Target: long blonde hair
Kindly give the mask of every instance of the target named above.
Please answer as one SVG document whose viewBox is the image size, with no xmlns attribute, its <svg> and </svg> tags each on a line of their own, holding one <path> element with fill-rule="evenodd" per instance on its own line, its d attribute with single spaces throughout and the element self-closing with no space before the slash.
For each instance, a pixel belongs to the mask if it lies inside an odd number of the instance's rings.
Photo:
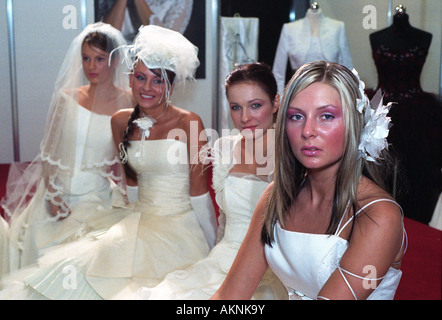
<svg viewBox="0 0 442 320">
<path fill-rule="evenodd" d="M 270 245 L 274 240 L 274 226 L 277 221 L 284 227 L 286 217 L 290 208 L 295 202 L 307 173 L 306 169 L 294 156 L 286 132 L 287 109 L 290 103 L 298 93 L 313 83 L 319 82 L 328 84 L 337 90 L 340 96 L 342 105 L 345 130 L 345 144 L 341 162 L 337 174 L 335 186 L 331 219 L 326 233 L 331 235 L 335 232 L 342 217 L 345 213 L 348 206 L 353 208 L 354 213 L 359 206 L 356 197 L 359 181 L 363 174 L 369 178 L 386 191 L 385 179 L 389 174 L 385 175 L 384 170 L 389 170 L 387 166 L 377 165 L 358 157 L 358 147 L 364 123 L 364 115 L 356 110 L 356 99 L 362 99 L 359 90 L 359 80 L 350 70 L 340 64 L 318 61 L 303 65 L 294 75 L 286 86 L 276 124 L 276 136 L 275 140 L 276 150 L 274 180 L 273 188 L 269 196 L 269 202 L 263 220 L 262 241 Z M 384 150 L 382 157 L 384 161 L 389 161 L 389 156 Z"/>
</svg>

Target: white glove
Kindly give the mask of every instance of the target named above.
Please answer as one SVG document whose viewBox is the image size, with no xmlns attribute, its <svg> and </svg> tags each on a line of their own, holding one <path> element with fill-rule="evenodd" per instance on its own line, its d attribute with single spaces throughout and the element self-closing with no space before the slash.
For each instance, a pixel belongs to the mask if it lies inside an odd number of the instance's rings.
<svg viewBox="0 0 442 320">
<path fill-rule="evenodd" d="M 224 212 L 223 212 L 220 207 L 218 219 L 218 228 L 217 232 L 216 243 L 219 243 L 222 239 L 224 236 L 226 222 L 226 218 Z"/>
<path fill-rule="evenodd" d="M 115 182 L 111 181 L 112 197 L 112 206 L 115 207 L 126 207 L 127 205 L 124 195 L 122 193 L 115 183 Z M 129 206 L 131 204 L 137 203 L 136 202 L 138 198 L 138 188 L 137 186 L 131 187 L 133 186 L 126 186 L 126 193 L 127 201 L 129 202 Z"/>
<path fill-rule="evenodd" d="M 216 243 L 217 227 L 216 216 L 211 197 L 209 192 L 199 196 L 190 197 L 190 201 L 193 209 L 196 215 L 198 221 L 203 231 L 208 244 L 210 249 L 212 249 Z"/>
<path fill-rule="evenodd" d="M 138 198 L 138 186 L 131 186 L 127 185 L 126 187 L 127 197 L 129 204 L 133 204 L 137 202 Z"/>
</svg>

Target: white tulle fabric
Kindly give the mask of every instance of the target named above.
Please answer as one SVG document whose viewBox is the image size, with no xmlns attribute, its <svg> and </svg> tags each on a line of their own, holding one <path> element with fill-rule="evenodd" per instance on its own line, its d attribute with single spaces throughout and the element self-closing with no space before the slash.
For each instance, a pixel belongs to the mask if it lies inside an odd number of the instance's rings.
<svg viewBox="0 0 442 320">
<path fill-rule="evenodd" d="M 117 98 L 115 105 L 92 105 L 91 111 L 78 104 L 78 88 L 90 84 L 83 73 L 81 48 L 84 38 L 92 32 L 97 31 L 107 35 L 107 44 L 111 50 L 126 43 L 120 32 L 109 25 L 102 23 L 96 23 L 86 27 L 73 41 L 66 54 L 57 78 L 48 113 L 46 125 L 39 153 L 31 163 L 12 163 L 8 178 L 6 195 L 0 202 L 6 214 L 6 219 L 10 225 L 11 269 L 15 269 L 35 262 L 41 249 L 80 237 L 94 227 L 86 222 L 87 216 L 83 214 L 76 218 L 76 205 L 86 202 L 97 207 L 106 207 L 110 202 L 112 184 L 120 187 L 124 193 L 122 173 L 117 152 L 113 142 L 110 121 L 111 115 L 120 108 L 131 107 L 126 94 L 121 94 L 121 99 Z M 127 73 L 124 64 L 119 63 L 114 72 L 114 84 L 123 93 L 129 90 Z M 49 211 L 49 203 L 63 206 L 56 216 L 51 215 Z"/>
<path fill-rule="evenodd" d="M 128 68 L 133 69 L 135 63 L 141 60 L 148 69 L 156 69 L 169 70 L 175 73 L 174 85 L 182 84 L 187 80 L 194 80 L 195 72 L 200 63 L 198 59 L 198 48 L 195 46 L 180 33 L 166 28 L 152 25 L 141 26 L 135 39 L 133 44 L 120 47 L 116 52 L 122 51 Z M 163 77 L 166 81 L 168 77 Z"/>
<path fill-rule="evenodd" d="M 360 143 L 358 147 L 358 156 L 362 157 L 368 161 L 377 163 L 377 162 L 383 149 L 388 149 L 388 143 L 387 139 L 391 125 L 391 118 L 387 116 L 393 103 L 391 101 L 384 106 L 381 91 L 379 89 L 370 101 L 365 93 L 365 83 L 360 78 L 356 69 L 352 69 L 353 74 L 356 76 L 359 82 L 359 90 L 361 99 L 357 99 L 357 103 L 356 107 L 359 113 L 364 114 L 364 127 L 361 133 Z"/>
<path fill-rule="evenodd" d="M 139 192 L 137 204 L 112 208 L 106 216 L 118 216 L 123 218 L 105 232 L 96 231 L 79 240 L 49 249 L 39 261 L 39 267 L 27 272 L 23 271 L 20 277 L 9 277 L 0 293 L 0 299 L 134 299 L 138 288 L 144 286 L 155 286 L 163 279 L 165 275 L 176 270 L 185 268 L 206 257 L 209 251 L 205 238 L 190 204 L 190 176 L 188 163 L 173 162 L 168 160 L 168 151 L 173 150 L 187 157 L 187 144 L 176 140 L 148 140 L 141 142 L 146 145 L 140 158 L 135 158 L 135 153 L 138 152 L 140 141 L 133 141 L 128 149 L 129 163 L 137 173 Z"/>
<path fill-rule="evenodd" d="M 230 172 L 236 162 L 233 156 L 235 148 L 241 139 L 241 135 L 220 138 L 211 150 L 213 167 L 213 186 L 216 193 L 216 200 L 220 208 L 220 231 L 218 235 L 219 241 L 206 258 L 199 261 L 188 268 L 175 271 L 167 275 L 159 285 L 152 288 L 143 287 L 138 290 L 137 299 L 150 299 L 154 300 L 165 299 L 202 300 L 210 298 L 223 282 L 233 262 L 239 248 L 247 232 L 254 208 L 269 182 L 251 174 L 241 174 Z M 269 269 L 254 294 L 253 299 L 287 299 L 286 291 L 279 280 Z"/>
</svg>

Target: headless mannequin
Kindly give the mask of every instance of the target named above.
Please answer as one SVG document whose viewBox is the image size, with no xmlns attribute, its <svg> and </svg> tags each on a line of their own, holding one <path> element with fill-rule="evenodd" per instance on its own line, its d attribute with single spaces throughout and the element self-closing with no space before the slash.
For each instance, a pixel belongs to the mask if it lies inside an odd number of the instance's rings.
<svg viewBox="0 0 442 320">
<path fill-rule="evenodd" d="M 390 131 L 388 140 L 399 157 L 399 172 L 397 185 L 400 189 L 396 197 L 408 217 L 427 224 L 432 217 L 433 211 L 441 190 L 440 152 L 441 140 L 440 120 L 441 116 L 441 105 L 437 98 L 430 94 L 423 91 L 420 85 L 420 76 L 432 39 L 431 33 L 412 27 L 403 7 L 398 7 L 391 26 L 371 34 L 370 42 L 375 62 L 378 72 L 378 87 L 385 93 L 384 101 L 391 101 L 395 102 L 389 113 L 393 125 Z M 368 90 L 367 93 L 370 98 L 376 90 Z M 420 116 L 414 118 L 415 113 Z"/>
<path fill-rule="evenodd" d="M 404 50 L 416 47 L 427 50 L 430 46 L 432 38 L 432 34 L 428 32 L 412 27 L 409 22 L 409 16 L 404 12 L 397 12 L 393 18 L 393 22 L 392 26 L 370 34 L 370 42 L 373 51 L 382 45 L 396 50 Z"/>
<path fill-rule="evenodd" d="M 309 22 L 311 30 L 311 36 L 314 37 L 318 37 L 319 35 L 319 31 L 320 23 L 322 15 L 322 11 L 320 8 L 314 9 L 310 8 L 307 10 L 306 17 Z"/>
</svg>

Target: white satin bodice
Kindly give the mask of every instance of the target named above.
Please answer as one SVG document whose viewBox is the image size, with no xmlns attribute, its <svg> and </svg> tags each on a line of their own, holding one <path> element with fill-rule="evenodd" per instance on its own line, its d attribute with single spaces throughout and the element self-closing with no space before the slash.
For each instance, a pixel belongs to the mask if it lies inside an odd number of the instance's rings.
<svg viewBox="0 0 442 320">
<path fill-rule="evenodd" d="M 109 188 L 109 182 L 104 174 L 99 174 L 111 163 L 107 163 L 105 159 L 111 159 L 115 152 L 111 130 L 110 115 L 106 115 L 96 114 L 78 104 L 71 106 L 73 107 L 71 112 L 73 121 L 69 121 L 65 124 L 69 127 L 65 131 L 76 135 L 73 167 L 70 172 L 59 171 L 56 178 L 58 186 L 63 186 L 64 194 L 76 196 L 90 193 L 94 191 Z M 72 137 L 67 137 L 63 142 L 72 145 Z M 73 112 L 77 113 L 74 116 Z"/>
<path fill-rule="evenodd" d="M 268 183 L 251 175 L 240 177 L 231 174 L 224 180 L 224 186 L 221 190 L 221 194 L 217 198 L 218 203 L 223 211 L 226 215 L 226 223 L 222 242 L 239 248 L 246 234 L 249 227 L 250 221 L 257 203 L 268 184 Z"/>
<path fill-rule="evenodd" d="M 131 141 L 128 150 L 129 165 L 137 172 L 138 182 L 138 200 L 136 206 L 142 213 L 148 210 L 158 215 L 177 213 L 191 209 L 189 190 L 190 192 L 189 165 L 187 159 L 187 145 L 177 140 L 169 139 L 164 139 L 160 140 Z"/>
</svg>

